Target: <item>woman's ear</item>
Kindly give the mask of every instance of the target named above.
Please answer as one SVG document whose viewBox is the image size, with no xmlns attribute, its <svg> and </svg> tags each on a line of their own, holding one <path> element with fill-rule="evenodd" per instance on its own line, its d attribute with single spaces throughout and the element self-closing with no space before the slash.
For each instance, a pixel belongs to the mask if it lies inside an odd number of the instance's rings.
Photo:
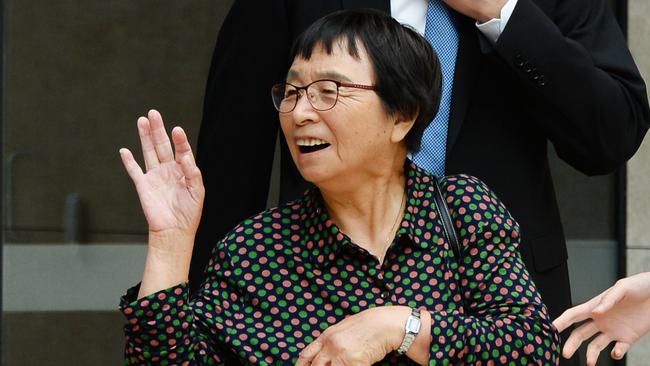
<svg viewBox="0 0 650 366">
<path fill-rule="evenodd" d="M 395 119 L 391 135 L 391 142 L 395 143 L 399 143 L 403 141 L 410 130 L 413 126 L 418 115 L 417 111 L 412 118 L 408 118 L 398 114 Z"/>
</svg>

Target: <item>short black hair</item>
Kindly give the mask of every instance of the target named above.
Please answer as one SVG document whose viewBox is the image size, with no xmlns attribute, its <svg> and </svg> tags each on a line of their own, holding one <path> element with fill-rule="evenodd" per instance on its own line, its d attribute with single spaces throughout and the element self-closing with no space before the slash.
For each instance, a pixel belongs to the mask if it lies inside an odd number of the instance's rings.
<svg viewBox="0 0 650 366">
<path fill-rule="evenodd" d="M 291 59 L 298 57 L 309 60 L 316 46 L 321 46 L 330 55 L 336 42 L 346 41 L 349 55 L 359 59 L 358 42 L 365 48 L 374 69 L 376 91 L 389 115 L 399 115 L 404 118 L 415 118 L 414 125 L 405 138 L 406 147 L 411 152 L 417 152 L 420 147 L 423 133 L 438 111 L 442 89 L 441 85 L 442 79 L 440 64 L 435 52 L 427 40 L 410 27 L 403 25 L 387 14 L 374 9 L 362 9 L 358 10 L 345 10 L 332 13 L 316 21 L 297 38 L 292 48 Z"/>
</svg>

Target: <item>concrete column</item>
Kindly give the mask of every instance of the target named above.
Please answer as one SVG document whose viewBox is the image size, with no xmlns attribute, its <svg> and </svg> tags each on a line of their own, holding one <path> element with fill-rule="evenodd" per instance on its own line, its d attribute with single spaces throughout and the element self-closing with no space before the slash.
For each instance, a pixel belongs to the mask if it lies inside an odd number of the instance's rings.
<svg viewBox="0 0 650 366">
<path fill-rule="evenodd" d="M 650 138 L 646 137 L 645 142 L 632 160 L 628 163 L 627 178 L 627 274 L 629 275 L 650 270 L 650 240 L 647 229 L 650 222 L 650 154 Z M 650 14 L 650 2 L 646 0 L 628 0 L 629 12 L 628 34 L 629 46 L 636 62 L 647 84 L 650 79 L 650 31 L 650 20 L 647 15 Z M 650 336 L 645 336 L 629 353 L 627 359 L 627 366 L 647 366 L 650 359 Z"/>
</svg>

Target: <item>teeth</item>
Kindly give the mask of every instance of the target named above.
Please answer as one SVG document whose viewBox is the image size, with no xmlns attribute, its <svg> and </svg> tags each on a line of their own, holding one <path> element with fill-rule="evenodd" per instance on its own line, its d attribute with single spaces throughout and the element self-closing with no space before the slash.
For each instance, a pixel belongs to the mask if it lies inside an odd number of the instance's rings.
<svg viewBox="0 0 650 366">
<path fill-rule="evenodd" d="M 295 143 L 299 146 L 313 146 L 317 145 L 328 144 L 326 141 L 318 139 L 298 139 Z"/>
</svg>

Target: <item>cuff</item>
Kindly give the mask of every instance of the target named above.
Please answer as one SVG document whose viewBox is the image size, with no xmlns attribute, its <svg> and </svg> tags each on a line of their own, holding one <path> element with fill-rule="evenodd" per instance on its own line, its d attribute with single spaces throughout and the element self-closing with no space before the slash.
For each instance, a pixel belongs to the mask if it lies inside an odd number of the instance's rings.
<svg viewBox="0 0 650 366">
<path fill-rule="evenodd" d="M 494 44 L 497 42 L 499 37 L 505 28 L 511 16 L 516 5 L 518 0 L 508 0 L 501 9 L 500 14 L 500 18 L 495 18 L 483 23 L 476 22 L 476 26 L 491 43 Z"/>
<path fill-rule="evenodd" d="M 148 329 L 154 329 L 158 328 L 159 322 L 164 322 L 163 315 L 183 309 L 188 304 L 189 294 L 188 283 L 183 283 L 176 286 L 160 291 L 139 299 L 136 298 L 141 284 L 139 284 L 127 290 L 126 294 L 122 297 L 119 305 L 119 309 L 126 318 L 129 324 L 130 330 L 134 332 L 141 332 Z"/>
</svg>

